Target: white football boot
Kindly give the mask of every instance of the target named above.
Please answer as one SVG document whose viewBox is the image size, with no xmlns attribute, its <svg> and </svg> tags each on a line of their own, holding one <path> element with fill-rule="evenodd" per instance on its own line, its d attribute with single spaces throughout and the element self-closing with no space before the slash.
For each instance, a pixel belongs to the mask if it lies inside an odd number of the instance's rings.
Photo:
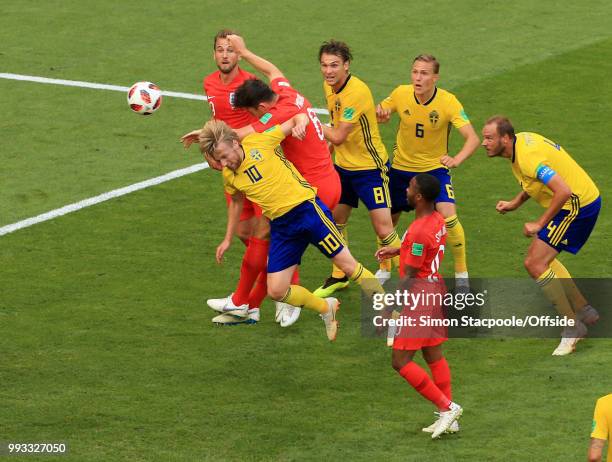
<svg viewBox="0 0 612 462">
<path fill-rule="evenodd" d="M 440 413 L 438 412 L 434 412 L 435 416 L 436 414 L 436 419 L 434 423 L 433 423 L 427 427 L 422 428 L 422 431 L 428 433 L 433 433 L 438 423 Z M 457 420 L 455 420 L 446 432 L 447 433 L 455 433 L 459 431 L 460 429 L 459 424 Z"/>
<path fill-rule="evenodd" d="M 289 305 L 286 303 L 278 301 L 275 301 L 275 306 L 276 310 L 275 315 L 275 322 L 280 323 L 282 319 L 286 309 Z"/>
<path fill-rule="evenodd" d="M 377 270 L 374 276 L 379 281 L 380 285 L 384 285 L 391 277 L 391 273 L 392 272 L 380 269 L 378 270 Z"/>
<path fill-rule="evenodd" d="M 562 338 L 559 344 L 552 354 L 554 356 L 561 356 L 568 355 L 574 352 L 577 342 L 587 335 L 587 327 L 581 322 L 576 319 L 576 325 L 573 327 L 566 327 L 562 332 Z"/>
<path fill-rule="evenodd" d="M 459 405 L 457 403 L 451 402 L 449 411 L 440 412 L 440 416 L 432 433 L 432 440 L 437 438 L 448 430 L 455 421 L 459 419 L 463 412 L 463 408 Z"/>
<path fill-rule="evenodd" d="M 228 296 L 224 298 L 218 299 L 208 299 L 207 302 L 208 306 L 214 310 L 221 313 L 228 313 L 243 317 L 246 317 L 249 308 L 248 304 L 245 304 L 238 306 L 233 303 L 232 300 L 233 293 Z"/>
<path fill-rule="evenodd" d="M 336 312 L 338 311 L 340 303 L 337 299 L 332 297 L 329 297 L 324 299 L 328 305 L 328 311 L 320 316 L 324 322 L 327 336 L 330 341 L 335 341 L 337 334 L 338 326 L 338 322 L 336 319 Z"/>
<path fill-rule="evenodd" d="M 280 322 L 281 327 L 288 327 L 292 325 L 299 319 L 301 312 L 301 308 L 291 305 L 287 304 Z"/>
<path fill-rule="evenodd" d="M 260 319 L 260 311 L 257 307 L 252 309 L 249 309 L 246 316 L 241 316 L 233 314 L 228 313 L 224 313 L 219 315 L 212 319 L 212 322 L 218 325 L 227 325 L 250 324 L 256 324 Z"/>
</svg>

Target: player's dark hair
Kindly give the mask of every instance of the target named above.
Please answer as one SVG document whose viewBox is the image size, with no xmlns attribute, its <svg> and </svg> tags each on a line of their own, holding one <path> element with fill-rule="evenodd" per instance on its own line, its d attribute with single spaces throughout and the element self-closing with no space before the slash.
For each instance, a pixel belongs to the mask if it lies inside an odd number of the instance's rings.
<svg viewBox="0 0 612 462">
<path fill-rule="evenodd" d="M 335 55 L 341 58 L 345 62 L 350 62 L 353 58 L 349 48 L 347 44 L 341 41 L 337 41 L 333 39 L 324 42 L 321 46 L 319 50 L 319 62 L 323 54 L 328 54 Z"/>
<path fill-rule="evenodd" d="M 226 38 L 230 35 L 240 35 L 238 32 L 230 29 L 222 29 L 215 35 L 213 43 L 213 50 L 215 50 L 217 45 L 217 40 L 222 39 Z"/>
<path fill-rule="evenodd" d="M 275 94 L 273 90 L 264 82 L 258 79 L 250 79 L 242 83 L 235 92 L 233 104 L 235 108 L 257 108 L 260 103 L 269 102 L 273 101 Z"/>
<path fill-rule="evenodd" d="M 413 64 L 418 61 L 426 62 L 428 63 L 432 63 L 433 65 L 433 70 L 435 74 L 438 74 L 439 72 L 440 65 L 438 61 L 433 55 L 429 54 L 421 54 L 417 56 L 413 59 Z"/>
<path fill-rule="evenodd" d="M 439 180 L 435 177 L 429 174 L 425 173 L 421 173 L 414 177 L 420 194 L 422 195 L 427 202 L 433 202 L 437 198 L 440 193 L 440 189 L 441 189 Z"/>
<path fill-rule="evenodd" d="M 497 115 L 489 118 L 484 125 L 495 124 L 497 129 L 497 133 L 501 136 L 507 135 L 514 139 L 515 133 L 514 127 L 511 122 L 507 117 L 501 115 Z"/>
</svg>

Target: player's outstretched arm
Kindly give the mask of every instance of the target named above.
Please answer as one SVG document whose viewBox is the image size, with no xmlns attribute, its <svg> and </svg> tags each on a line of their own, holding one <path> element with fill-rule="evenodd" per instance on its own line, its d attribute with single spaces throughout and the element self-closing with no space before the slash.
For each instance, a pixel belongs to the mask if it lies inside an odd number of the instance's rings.
<svg viewBox="0 0 612 462">
<path fill-rule="evenodd" d="M 602 456 L 604 445 L 605 447 L 606 440 L 601 439 L 597 438 L 591 438 L 588 454 L 588 462 L 599 462 L 602 460 Z"/>
<path fill-rule="evenodd" d="M 453 157 L 446 155 L 441 158 L 441 163 L 448 168 L 455 168 L 459 166 L 477 150 L 480 145 L 480 140 L 473 127 L 470 123 L 459 128 L 458 130 L 465 140 L 464 144 L 461 150 Z"/>
<path fill-rule="evenodd" d="M 496 205 L 496 209 L 500 214 L 504 214 L 508 212 L 513 211 L 520 207 L 522 204 L 528 200 L 530 196 L 525 192 L 521 191 L 510 201 L 504 201 L 500 200 Z"/>
<path fill-rule="evenodd" d="M 400 253 L 400 248 L 390 247 L 391 246 L 386 246 L 379 249 L 375 252 L 375 258 L 380 262 L 384 261 L 384 260 L 392 258 L 399 255 Z"/>
<path fill-rule="evenodd" d="M 240 191 L 231 196 L 231 201 L 228 207 L 228 217 L 225 236 L 222 242 L 218 246 L 216 250 L 216 260 L 218 264 L 222 263 L 224 254 L 230 247 L 240 219 L 240 215 L 243 207 L 244 196 Z"/>
<path fill-rule="evenodd" d="M 323 125 L 323 130 L 325 138 L 331 143 L 336 146 L 337 146 L 343 143 L 354 128 L 354 124 L 346 122 L 339 122 L 337 126 L 333 127 L 325 125 Z"/>
<path fill-rule="evenodd" d="M 377 122 L 380 123 L 385 123 L 389 122 L 391 115 L 393 111 L 391 109 L 385 108 L 381 105 L 383 104 L 378 104 L 376 107 L 376 114 Z"/>
<path fill-rule="evenodd" d="M 229 35 L 227 38 L 235 51 L 258 71 L 265 75 L 270 82 L 275 79 L 284 77 L 283 73 L 272 63 L 250 51 L 246 46 L 243 38 L 237 35 Z"/>
<path fill-rule="evenodd" d="M 306 132 L 306 128 L 310 121 L 307 115 L 303 113 L 299 113 L 294 116 L 290 119 L 284 122 L 280 126 L 281 130 L 285 136 L 291 135 L 301 140 L 304 139 Z"/>
</svg>

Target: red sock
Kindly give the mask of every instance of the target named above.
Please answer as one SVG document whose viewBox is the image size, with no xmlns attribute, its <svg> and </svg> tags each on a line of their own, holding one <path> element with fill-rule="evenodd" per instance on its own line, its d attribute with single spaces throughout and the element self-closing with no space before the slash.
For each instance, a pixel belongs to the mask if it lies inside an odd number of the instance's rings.
<svg viewBox="0 0 612 462">
<path fill-rule="evenodd" d="M 429 368 L 431 372 L 433 380 L 436 385 L 449 400 L 452 400 L 451 381 L 451 374 L 449 366 L 445 358 L 443 356 L 441 359 L 432 363 L 428 363 Z"/>
<path fill-rule="evenodd" d="M 250 308 L 259 308 L 261 305 L 267 294 L 267 271 L 265 270 L 260 273 L 254 286 L 249 295 L 248 303 Z"/>
<path fill-rule="evenodd" d="M 258 276 L 262 270 L 266 267 L 269 244 L 269 241 L 255 238 L 251 238 L 248 246 L 243 258 L 241 269 L 239 282 L 232 298 L 233 303 L 238 306 L 248 303 L 249 295 Z"/>
<path fill-rule="evenodd" d="M 417 392 L 437 406 L 439 410 L 446 409 L 448 408 L 451 402 L 449 398 L 445 396 L 430 378 L 424 369 L 411 360 L 398 373 L 414 387 Z"/>
<path fill-rule="evenodd" d="M 299 269 L 299 265 L 295 270 L 292 277 L 291 284 L 294 285 L 300 285 Z"/>
</svg>

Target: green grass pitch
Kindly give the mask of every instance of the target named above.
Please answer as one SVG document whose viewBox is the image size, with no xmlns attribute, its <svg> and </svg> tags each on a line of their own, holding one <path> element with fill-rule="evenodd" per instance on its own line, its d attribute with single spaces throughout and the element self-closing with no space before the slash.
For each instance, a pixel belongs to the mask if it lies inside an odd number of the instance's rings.
<svg viewBox="0 0 612 462">
<path fill-rule="evenodd" d="M 610 392 L 611 339 L 581 341 L 576 354 L 563 358 L 550 357 L 556 339 L 451 339 L 444 348 L 452 369 L 454 396 L 465 408 L 461 433 L 434 442 L 419 430 L 433 419 L 430 406 L 393 372 L 384 341 L 360 336 L 358 289 L 342 292 L 341 329 L 336 344 L 328 344 L 319 318 L 307 312 L 293 328 L 281 329 L 273 322 L 273 304 L 265 302 L 259 325 L 216 329 L 203 299 L 229 294 L 237 277 L 243 247 L 236 241 L 223 266 L 214 264 L 214 250 L 224 233 L 225 209 L 218 172 L 206 170 L 0 237 L 0 441 L 67 441 L 71 454 L 58 460 L 93 461 L 295 460 L 572 461 L 585 459 L 595 399 Z M 571 273 L 578 277 L 611 278 L 609 144 L 612 91 L 612 7 L 609 2 L 519 1 L 508 4 L 475 1 L 431 3 L 379 2 L 200 2 L 36 1 L 4 0 L 0 17 L 0 72 L 123 85 L 149 79 L 167 90 L 200 93 L 202 77 L 213 70 L 212 37 L 221 26 L 239 29 L 252 50 L 272 60 L 317 107 L 324 105 L 316 53 L 321 42 L 332 37 L 348 41 L 354 52 L 353 72 L 369 84 L 377 102 L 409 77 L 411 58 L 422 51 L 435 54 L 442 62 L 440 86 L 458 95 L 478 132 L 487 116 L 501 112 L 512 118 L 518 130 L 538 131 L 563 145 L 591 175 L 602 192 L 604 204 L 595 232 L 577 257 L 561 256 Z M 201 102 L 167 97 L 156 115 L 146 118 L 130 113 L 123 93 L 0 79 L 0 173 L 0 227 L 96 195 L 202 161 L 195 149 L 184 152 L 177 139 L 209 117 L 207 106 Z M 522 264 L 528 242 L 521 234 L 522 223 L 541 212 L 534 203 L 502 218 L 494 210 L 495 201 L 513 196 L 518 187 L 505 160 L 488 159 L 481 149 L 453 174 L 460 217 L 467 233 L 470 274 L 479 277 L 526 277 Z M 350 219 L 350 250 L 370 268 L 376 243 L 362 207 Z M 327 263 L 316 251 L 308 250 L 301 273 L 304 285 L 314 289 L 325 275 Z M 394 143 L 395 122 L 381 129 L 388 148 Z M 448 255 L 441 271 L 452 274 L 452 257 Z M 461 144 L 454 132 L 451 153 Z"/>
</svg>

